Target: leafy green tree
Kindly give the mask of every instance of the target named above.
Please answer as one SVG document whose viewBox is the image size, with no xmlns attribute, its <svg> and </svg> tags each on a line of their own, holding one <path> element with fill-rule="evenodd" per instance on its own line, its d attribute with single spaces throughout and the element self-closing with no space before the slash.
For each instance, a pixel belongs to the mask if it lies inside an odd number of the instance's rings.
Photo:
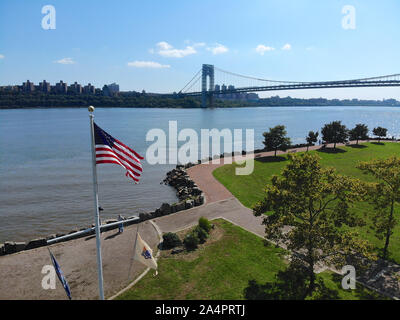
<svg viewBox="0 0 400 320">
<path fill-rule="evenodd" d="M 355 143 L 358 145 L 359 140 L 364 140 L 368 139 L 368 126 L 364 124 L 356 124 L 356 126 L 352 129 L 349 132 L 350 140 L 354 140 L 358 141 Z"/>
<path fill-rule="evenodd" d="M 307 146 L 307 151 L 308 153 L 309 146 L 310 146 L 315 143 L 317 142 L 319 133 L 318 131 L 314 132 L 313 131 L 309 131 L 307 138 L 306 136 Z"/>
<path fill-rule="evenodd" d="M 317 155 L 306 153 L 302 155 L 288 154 L 290 162 L 283 171 L 281 177 L 274 175 L 270 184 L 265 187 L 265 197 L 252 208 L 256 217 L 270 211 L 263 219 L 267 239 L 286 245 L 293 253 L 291 262 L 298 265 L 299 261 L 305 265 L 308 282 L 307 289 L 304 298 L 312 294 L 315 288 L 315 279 L 314 269 L 317 264 L 322 263 L 331 264 L 340 268 L 350 259 L 352 265 L 361 265 L 360 258 L 365 257 L 371 258 L 371 247 L 368 242 L 359 238 L 356 232 L 342 230 L 341 225 L 353 226 L 360 225 L 365 222 L 349 209 L 352 203 L 366 194 L 361 181 L 337 174 L 333 168 L 322 168 Z"/>
<path fill-rule="evenodd" d="M 272 128 L 270 128 L 269 132 L 265 132 L 263 133 L 264 139 L 263 143 L 267 150 L 268 151 L 275 151 L 275 157 L 276 157 L 278 149 L 284 151 L 290 146 L 291 142 L 290 138 L 286 136 L 287 132 L 284 125 L 279 125 Z"/>
<path fill-rule="evenodd" d="M 361 162 L 357 167 L 362 170 L 364 174 L 372 174 L 379 182 L 370 184 L 370 188 L 368 188 L 370 201 L 374 204 L 375 209 L 372 213 L 373 217 L 373 227 L 379 240 L 385 238 L 385 243 L 383 249 L 383 258 L 387 260 L 388 254 L 388 250 L 390 238 L 393 233 L 393 230 L 396 224 L 395 213 L 395 204 L 400 202 L 400 158 L 395 156 L 388 159 L 378 159 L 367 162 Z"/>
<path fill-rule="evenodd" d="M 346 127 L 346 126 L 341 124 L 341 121 L 334 121 L 328 124 L 327 124 L 322 128 L 321 132 L 323 136 L 323 140 L 327 142 L 328 143 L 334 143 L 334 149 L 336 149 L 336 144 L 339 143 L 343 143 L 347 142 L 348 136 L 348 131 Z"/>
<path fill-rule="evenodd" d="M 374 135 L 379 137 L 378 140 L 379 143 L 382 137 L 386 137 L 387 133 L 387 129 L 382 127 L 378 127 L 380 126 L 377 127 L 373 129 L 373 133 Z"/>
</svg>

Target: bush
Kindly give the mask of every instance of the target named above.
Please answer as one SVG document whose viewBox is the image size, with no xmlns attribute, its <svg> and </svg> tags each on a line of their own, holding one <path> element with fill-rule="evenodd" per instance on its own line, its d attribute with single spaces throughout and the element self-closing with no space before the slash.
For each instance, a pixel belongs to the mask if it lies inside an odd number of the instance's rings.
<svg viewBox="0 0 400 320">
<path fill-rule="evenodd" d="M 169 249 L 182 245 L 182 242 L 177 235 L 177 234 L 169 232 L 163 235 L 163 241 L 162 245 L 164 249 Z"/>
<path fill-rule="evenodd" d="M 186 249 L 190 251 L 191 250 L 193 250 L 197 248 L 199 243 L 199 239 L 197 233 L 195 232 L 190 232 L 190 233 L 186 235 L 183 242 L 185 246 Z"/>
<path fill-rule="evenodd" d="M 199 220 L 199 227 L 206 231 L 207 233 L 208 234 L 212 227 L 210 222 L 207 218 L 203 217 L 202 216 Z"/>
<path fill-rule="evenodd" d="M 204 229 L 199 226 L 195 226 L 197 227 L 192 231 L 195 233 L 196 233 L 200 243 L 204 243 L 208 237 L 208 233 Z"/>
</svg>

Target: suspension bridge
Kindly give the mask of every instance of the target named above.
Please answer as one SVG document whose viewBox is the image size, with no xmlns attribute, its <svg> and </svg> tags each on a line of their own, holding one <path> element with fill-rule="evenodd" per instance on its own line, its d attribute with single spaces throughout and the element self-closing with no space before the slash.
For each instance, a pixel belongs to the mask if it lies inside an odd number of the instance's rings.
<svg viewBox="0 0 400 320">
<path fill-rule="evenodd" d="M 178 93 L 178 97 L 191 96 L 202 96 L 202 107 L 212 106 L 214 97 L 222 98 L 226 95 L 234 96 L 240 94 L 246 94 L 265 91 L 294 90 L 332 88 L 369 87 L 385 87 L 400 86 L 400 74 L 396 74 L 376 77 L 358 79 L 334 81 L 312 82 L 281 81 L 264 79 L 243 75 L 220 69 L 211 64 L 203 64 L 202 68 L 198 71 L 195 75 Z"/>
</svg>

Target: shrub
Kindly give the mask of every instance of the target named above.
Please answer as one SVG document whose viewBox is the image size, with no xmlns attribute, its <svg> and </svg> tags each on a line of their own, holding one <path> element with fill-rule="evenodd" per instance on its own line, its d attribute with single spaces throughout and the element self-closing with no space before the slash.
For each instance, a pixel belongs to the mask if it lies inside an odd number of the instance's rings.
<svg viewBox="0 0 400 320">
<path fill-rule="evenodd" d="M 208 237 L 208 233 L 204 229 L 199 226 L 195 226 L 197 227 L 192 231 L 195 233 L 196 233 L 200 243 L 204 243 Z"/>
<path fill-rule="evenodd" d="M 169 232 L 163 235 L 163 242 L 162 244 L 164 249 L 169 249 L 182 245 L 182 242 L 177 235 L 177 234 Z"/>
<path fill-rule="evenodd" d="M 199 239 L 197 233 L 195 232 L 190 232 L 190 233 L 186 235 L 183 242 L 187 250 L 193 250 L 197 248 L 199 243 Z"/>
<path fill-rule="evenodd" d="M 210 231 L 212 227 L 210 222 L 207 218 L 203 217 L 202 216 L 199 220 L 199 227 L 206 231 L 208 234 L 209 232 Z"/>
</svg>

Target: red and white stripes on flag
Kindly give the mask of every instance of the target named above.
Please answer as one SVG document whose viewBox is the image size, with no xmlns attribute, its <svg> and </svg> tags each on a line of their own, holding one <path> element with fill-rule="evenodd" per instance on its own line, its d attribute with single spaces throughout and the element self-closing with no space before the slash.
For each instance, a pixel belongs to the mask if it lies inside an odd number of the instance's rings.
<svg viewBox="0 0 400 320">
<path fill-rule="evenodd" d="M 94 123 L 95 146 L 96 154 L 96 164 L 110 163 L 119 165 L 126 169 L 126 176 L 132 178 L 136 184 L 138 183 L 142 172 L 142 166 L 140 160 L 145 159 L 132 149 L 127 146 L 120 141 L 114 138 L 106 132 L 99 127 Z"/>
</svg>

